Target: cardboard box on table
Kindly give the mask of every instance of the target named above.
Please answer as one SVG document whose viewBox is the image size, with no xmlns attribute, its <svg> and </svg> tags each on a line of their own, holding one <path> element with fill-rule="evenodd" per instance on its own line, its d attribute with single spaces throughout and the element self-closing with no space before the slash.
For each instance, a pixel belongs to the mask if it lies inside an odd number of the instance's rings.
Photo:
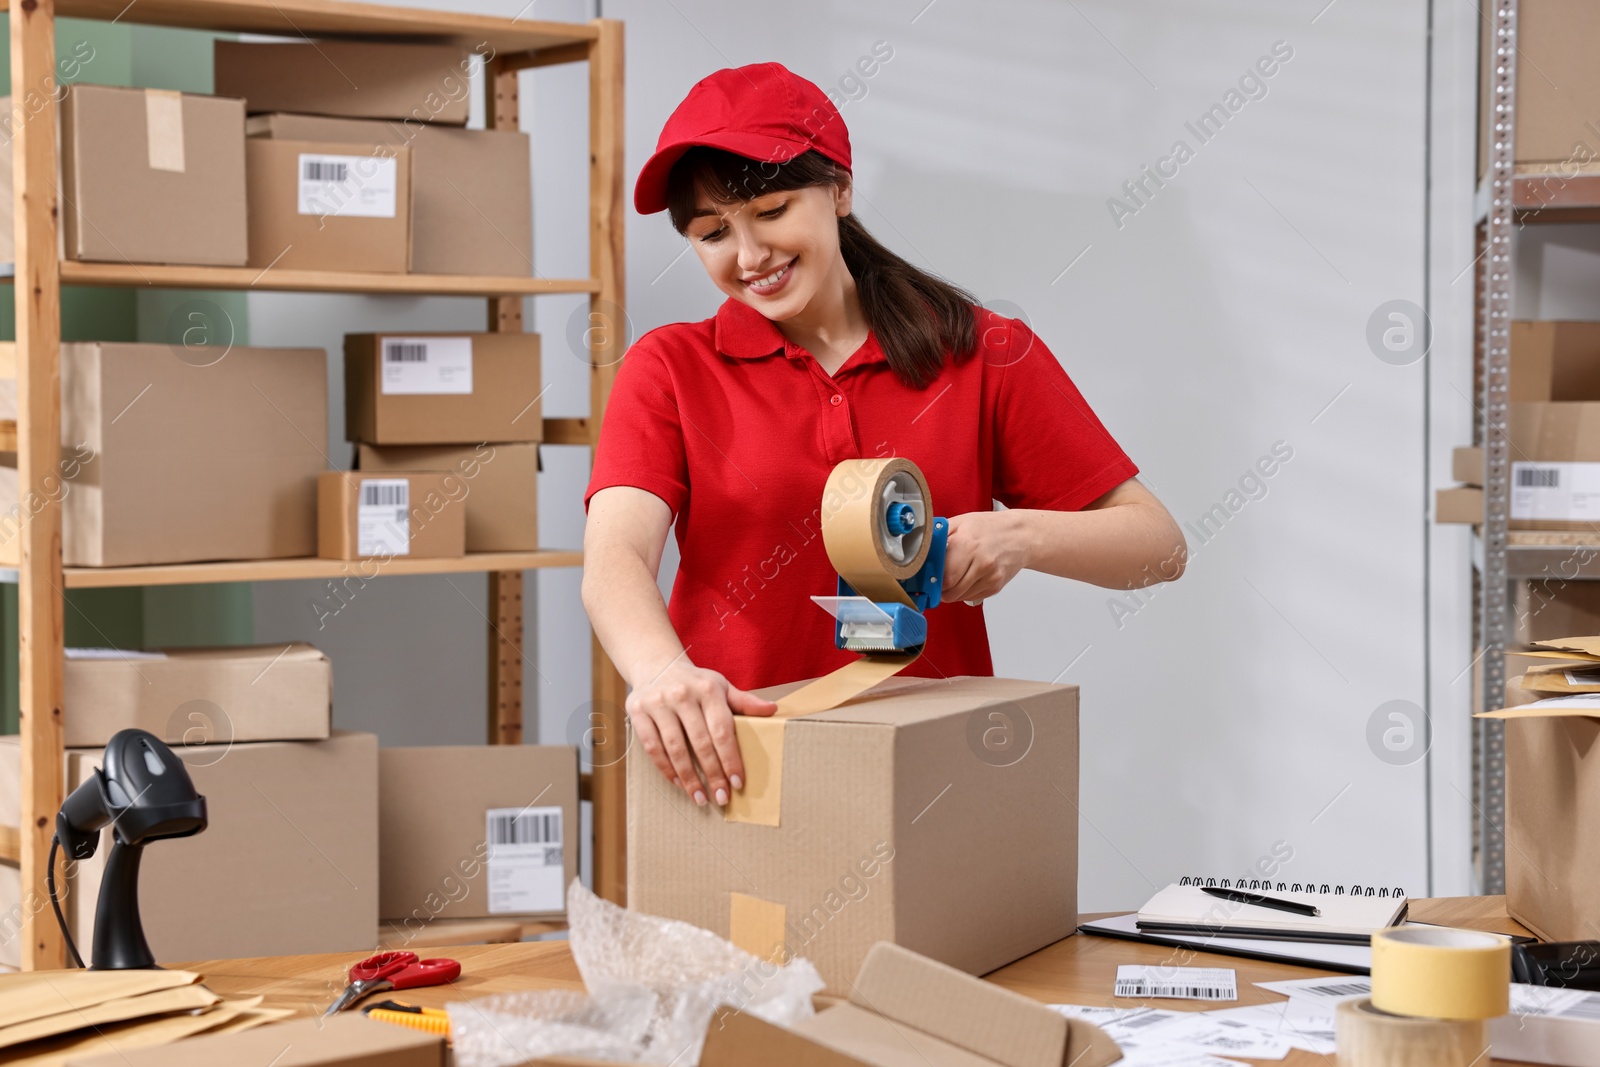
<svg viewBox="0 0 1600 1067">
<path fill-rule="evenodd" d="M 326 356 L 322 350 L 92 342 L 61 345 L 62 441 L 60 469 L 44 487 L 55 486 L 61 501 L 63 557 L 67 566 L 116 566 L 315 555 L 316 547 L 316 477 L 326 467 L 327 403 Z M 19 501 L 15 453 L 0 458 L 0 563 L 17 564 L 23 510 L 35 512 L 44 500 Z"/>
<path fill-rule="evenodd" d="M 214 42 L 215 91 L 219 95 L 243 98 L 250 113 L 291 112 L 318 115 L 464 125 L 469 119 L 471 55 L 466 49 L 446 44 L 327 40 L 277 43 L 218 40 Z"/>
<path fill-rule="evenodd" d="M 410 149 L 392 149 L 367 143 L 327 143 L 249 138 L 246 145 L 248 190 L 249 266 L 263 269 L 292 269 L 403 274 L 410 269 L 411 229 Z"/>
<path fill-rule="evenodd" d="M 985 973 L 1073 933 L 1077 920 L 1078 688 L 1025 681 L 967 677 L 944 680 L 892 679 L 838 709 L 786 720 L 738 719 L 748 781 L 726 813 L 714 805 L 700 806 L 668 784 L 635 744 L 628 754 L 628 899 L 630 908 L 702 926 L 765 958 L 800 955 L 814 962 L 830 989 L 845 992 L 873 943 L 884 939 L 976 975 Z M 769 697 L 798 687 L 792 685 L 763 691 Z"/>
<path fill-rule="evenodd" d="M 196 836 L 152 843 L 143 853 L 140 876 L 140 904 L 146 936 L 159 963 L 239 957 L 367 950 L 373 946 L 378 928 L 378 749 L 375 735 L 336 731 L 324 741 L 245 743 L 181 752 L 197 791 L 207 799 L 208 827 Z M 101 876 L 111 845 L 107 831 L 93 859 L 79 862 L 67 880 L 65 914 L 81 952 L 89 953 Z M 15 737 L 0 738 L 0 825 L 17 826 L 21 793 L 10 784 L 20 778 L 20 747 Z M 104 754 L 99 748 L 67 751 L 66 786 L 69 792 L 87 779 Z M 0 864 L 0 922 L 20 915 L 18 871 Z M 15 932 L 0 928 L 0 962 L 16 965 L 20 946 Z M 48 900 L 33 903 L 43 921 L 52 921 Z"/>
<path fill-rule="evenodd" d="M 382 474 L 364 474 L 360 472 L 324 472 L 318 480 L 318 554 L 321 558 L 352 560 L 375 557 L 444 558 L 463 556 L 465 548 L 467 484 L 454 474 L 435 472 L 393 472 Z"/>
<path fill-rule="evenodd" d="M 67 649 L 64 668 L 63 728 L 66 748 L 104 746 L 116 732 L 130 727 L 147 730 L 172 746 L 215 746 L 218 753 L 234 742 L 323 739 L 329 737 L 332 693 L 331 664 L 326 656 L 308 643 L 290 643 L 264 646 L 179 649 L 160 652 L 122 652 L 110 649 Z M 197 760 L 206 758 L 197 752 L 187 755 Z"/>
<path fill-rule="evenodd" d="M 139 89 L 75 83 L 61 102 L 61 212 L 65 254 L 68 259 L 114 262 L 238 266 L 247 261 L 244 101 L 150 89 Z"/>
<path fill-rule="evenodd" d="M 467 485 L 465 543 L 467 552 L 498 552 L 531 551 L 539 548 L 537 487 L 540 462 L 537 444 L 508 443 L 476 445 L 394 446 L 359 445 L 357 465 L 361 473 L 378 474 L 397 470 L 450 472 L 460 477 Z"/>
<path fill-rule="evenodd" d="M 1585 714 L 1553 714 L 1554 709 L 1523 706 L 1510 709 L 1505 717 L 1506 803 L 1506 896 L 1508 913 L 1543 940 L 1587 940 L 1600 938 L 1600 896 L 1594 889 L 1600 882 L 1600 707 Z"/>
<path fill-rule="evenodd" d="M 352 441 L 371 444 L 466 444 L 540 441 L 543 437 L 539 335 L 522 333 L 397 333 L 393 334 L 348 334 L 345 338 L 346 433 Z"/>
<path fill-rule="evenodd" d="M 379 759 L 380 879 L 380 916 L 401 930 L 420 930 L 434 918 L 500 918 L 557 919 L 565 914 L 565 888 L 579 872 L 578 754 L 571 746 L 479 745 L 463 746 L 384 748 Z"/>
<path fill-rule="evenodd" d="M 279 1067 L 443 1067 L 448 1061 L 444 1037 L 373 1020 L 356 1011 L 325 1019 L 302 1018 L 229 1034 L 202 1034 L 163 1046 L 138 1048 L 68 1060 L 65 1067 L 217 1067 L 221 1065 Z"/>
<path fill-rule="evenodd" d="M 432 124 L 362 120 L 279 113 L 254 116 L 246 121 L 249 136 L 308 142 L 367 143 L 411 150 L 411 270 L 418 273 L 525 276 L 531 274 L 532 232 L 530 141 L 527 134 L 513 130 L 478 130 Z"/>
</svg>

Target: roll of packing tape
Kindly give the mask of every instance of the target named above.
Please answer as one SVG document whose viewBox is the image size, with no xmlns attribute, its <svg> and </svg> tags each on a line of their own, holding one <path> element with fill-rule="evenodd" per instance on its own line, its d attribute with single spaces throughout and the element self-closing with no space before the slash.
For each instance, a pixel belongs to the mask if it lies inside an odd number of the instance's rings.
<svg viewBox="0 0 1600 1067">
<path fill-rule="evenodd" d="M 1456 1020 L 1405 1017 L 1380 1011 L 1367 999 L 1341 1001 L 1336 1010 L 1336 1042 L 1338 1067 L 1469 1067 L 1486 1065 L 1489 1061 L 1488 1023 L 1482 1019 Z"/>
<path fill-rule="evenodd" d="M 1372 1004 L 1379 1010 L 1393 1015 L 1448 1020 L 1485 1020 L 1506 1014 L 1509 1009 L 1510 940 L 1503 936 L 1485 932 L 1444 927 L 1406 926 L 1377 931 L 1372 938 Z"/>
<path fill-rule="evenodd" d="M 860 594 L 878 602 L 913 603 L 899 583 L 917 573 L 928 556 L 932 504 L 927 482 L 916 465 L 902 458 L 848 460 L 837 464 L 826 481 L 821 510 L 821 526 L 826 552 L 835 570 Z M 892 504 L 908 506 L 915 518 L 908 529 L 889 529 L 888 513 Z"/>
</svg>

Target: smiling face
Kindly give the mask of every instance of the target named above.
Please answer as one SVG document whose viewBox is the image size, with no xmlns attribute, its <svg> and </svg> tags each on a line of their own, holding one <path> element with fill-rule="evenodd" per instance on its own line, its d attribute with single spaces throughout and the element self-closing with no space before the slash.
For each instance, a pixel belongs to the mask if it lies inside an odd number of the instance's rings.
<svg viewBox="0 0 1600 1067">
<path fill-rule="evenodd" d="M 838 218 L 850 214 L 850 187 L 847 183 L 773 192 L 750 199 L 728 203 L 716 202 L 702 190 L 685 233 L 712 281 L 726 294 L 759 310 L 768 320 L 783 321 L 802 313 L 825 286 L 837 286 L 847 271 L 839 249 Z"/>
</svg>

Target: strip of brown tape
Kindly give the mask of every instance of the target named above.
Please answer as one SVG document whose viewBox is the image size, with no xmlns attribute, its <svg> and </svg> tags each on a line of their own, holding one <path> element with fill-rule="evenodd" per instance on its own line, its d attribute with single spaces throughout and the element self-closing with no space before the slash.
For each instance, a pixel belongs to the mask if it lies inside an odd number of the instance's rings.
<svg viewBox="0 0 1600 1067">
<path fill-rule="evenodd" d="M 735 892 L 729 892 L 729 939 L 736 946 L 757 957 L 779 965 L 785 962 L 785 941 L 786 907 L 782 904 Z"/>
<path fill-rule="evenodd" d="M 863 657 L 779 699 L 778 710 L 772 717 L 734 716 L 736 736 L 745 770 L 743 789 L 734 791 L 723 811 L 726 821 L 776 827 L 781 824 L 782 779 L 786 720 L 835 708 L 899 672 L 918 658 L 916 653 L 896 656 Z"/>
</svg>

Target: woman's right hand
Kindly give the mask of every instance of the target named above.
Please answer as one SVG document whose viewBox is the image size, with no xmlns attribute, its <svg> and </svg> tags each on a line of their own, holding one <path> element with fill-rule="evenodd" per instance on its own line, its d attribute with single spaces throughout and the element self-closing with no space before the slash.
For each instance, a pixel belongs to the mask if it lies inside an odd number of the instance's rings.
<svg viewBox="0 0 1600 1067">
<path fill-rule="evenodd" d="M 709 799 L 725 806 L 732 791 L 743 788 L 744 769 L 734 729 L 733 714 L 771 716 L 778 705 L 732 686 L 721 673 L 692 665 L 682 655 L 646 685 L 635 687 L 626 699 L 625 709 L 640 744 L 660 772 L 701 806 Z"/>
</svg>

